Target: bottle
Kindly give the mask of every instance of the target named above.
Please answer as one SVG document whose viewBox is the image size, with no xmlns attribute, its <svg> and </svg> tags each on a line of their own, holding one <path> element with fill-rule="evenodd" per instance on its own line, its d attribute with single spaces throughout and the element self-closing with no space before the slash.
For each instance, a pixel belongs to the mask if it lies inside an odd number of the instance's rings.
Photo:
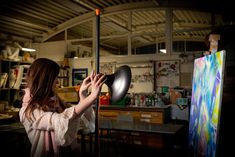
<svg viewBox="0 0 235 157">
<path fill-rule="evenodd" d="M 135 104 L 136 108 L 138 106 L 140 106 L 140 100 L 138 94 L 136 94 L 135 97 Z"/>
</svg>

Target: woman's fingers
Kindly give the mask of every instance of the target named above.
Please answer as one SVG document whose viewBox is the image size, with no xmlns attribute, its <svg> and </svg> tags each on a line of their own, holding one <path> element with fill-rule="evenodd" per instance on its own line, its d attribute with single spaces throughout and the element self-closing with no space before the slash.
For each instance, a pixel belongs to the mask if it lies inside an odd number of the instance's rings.
<svg viewBox="0 0 235 157">
<path fill-rule="evenodd" d="M 94 70 L 93 69 L 90 75 L 91 82 L 92 81 L 93 81 L 95 74 Z"/>
<path fill-rule="evenodd" d="M 81 90 L 87 90 L 90 85 L 91 85 L 91 80 L 89 75 L 88 77 L 86 77 L 83 81 L 81 86 Z"/>
<path fill-rule="evenodd" d="M 94 77 L 93 83 L 94 83 L 99 86 L 102 86 L 105 80 L 105 77 L 106 75 L 100 73 L 98 74 Z"/>
<path fill-rule="evenodd" d="M 97 82 L 98 85 L 101 86 L 102 86 L 107 79 L 106 75 L 102 74 L 101 78 L 100 76 Z"/>
<path fill-rule="evenodd" d="M 94 74 L 95 73 L 94 70 L 92 70 L 90 76 L 92 77 Z"/>
<path fill-rule="evenodd" d="M 90 73 L 90 76 L 86 77 L 83 81 L 84 85 L 88 86 L 89 87 L 90 86 L 92 81 L 93 81 L 95 73 L 92 69 L 91 75 Z"/>
<path fill-rule="evenodd" d="M 91 81 L 90 76 L 86 77 L 83 81 L 85 83 L 87 83 Z"/>
</svg>

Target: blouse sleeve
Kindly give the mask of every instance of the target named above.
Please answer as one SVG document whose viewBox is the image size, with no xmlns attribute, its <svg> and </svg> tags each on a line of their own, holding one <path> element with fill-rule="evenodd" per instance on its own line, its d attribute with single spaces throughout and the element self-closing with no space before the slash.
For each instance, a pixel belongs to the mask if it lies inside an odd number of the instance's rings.
<svg viewBox="0 0 235 157">
<path fill-rule="evenodd" d="M 29 133 L 33 131 L 33 130 L 46 131 L 53 131 L 55 135 L 55 139 L 57 144 L 60 145 L 68 145 L 76 138 L 80 123 L 79 122 L 80 116 L 78 116 L 75 112 L 75 106 L 70 107 L 64 110 L 65 111 L 61 113 L 51 112 L 46 112 L 42 110 L 36 109 L 32 113 L 33 115 L 31 120 L 26 118 L 25 115 L 25 111 L 27 107 L 30 100 L 30 94 L 29 89 L 25 89 L 25 94 L 23 98 L 23 103 L 19 113 L 20 120 L 25 127 L 26 131 Z"/>
<path fill-rule="evenodd" d="M 83 132 L 83 133 L 88 134 L 86 133 L 94 132 L 95 130 L 95 113 L 92 107 L 88 108 L 84 114 L 83 113 L 80 119 L 81 122 L 80 123 L 82 127 L 81 128 Z M 88 114 L 89 116 L 89 118 L 86 118 L 85 114 Z"/>
<path fill-rule="evenodd" d="M 45 112 L 41 110 L 35 109 L 33 113 L 33 117 L 35 117 L 31 120 L 28 120 L 28 119 L 24 117 L 24 113 L 25 107 L 23 107 L 20 112 L 20 119 L 23 124 L 26 128 L 26 131 L 34 130 L 49 131 L 53 131 L 55 135 L 55 140 L 57 144 L 63 146 L 71 144 L 72 142 L 76 137 L 78 132 L 79 126 L 79 117 L 76 115 L 74 107 L 67 108 L 64 112 L 60 113 L 50 112 Z"/>
<path fill-rule="evenodd" d="M 62 113 L 53 113 L 52 115 L 50 124 L 51 124 L 49 129 L 51 129 L 54 131 L 55 135 L 56 142 L 60 145 L 69 145 L 76 137 L 78 132 L 79 126 L 79 118 L 80 117 L 76 116 L 75 109 L 74 107 L 71 107 L 67 109 Z"/>
</svg>

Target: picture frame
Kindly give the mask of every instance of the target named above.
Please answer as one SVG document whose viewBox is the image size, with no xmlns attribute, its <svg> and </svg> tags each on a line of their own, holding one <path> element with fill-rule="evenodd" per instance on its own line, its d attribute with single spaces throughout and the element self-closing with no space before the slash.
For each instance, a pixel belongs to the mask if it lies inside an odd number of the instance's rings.
<svg viewBox="0 0 235 157">
<path fill-rule="evenodd" d="M 72 69 L 72 85 L 74 86 L 81 85 L 82 81 L 88 76 L 88 69 L 86 68 L 80 68 L 78 69 Z"/>
</svg>

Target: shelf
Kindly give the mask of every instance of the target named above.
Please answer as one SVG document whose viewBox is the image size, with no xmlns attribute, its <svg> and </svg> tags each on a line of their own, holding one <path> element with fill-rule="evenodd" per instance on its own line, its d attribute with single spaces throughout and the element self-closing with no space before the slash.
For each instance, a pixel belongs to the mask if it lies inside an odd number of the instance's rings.
<svg viewBox="0 0 235 157">
<path fill-rule="evenodd" d="M 8 62 L 12 62 L 24 64 L 31 64 L 31 62 L 23 61 L 19 61 L 7 59 L 0 59 L 0 61 Z"/>
<path fill-rule="evenodd" d="M 61 87 L 65 87 L 69 86 L 69 68 L 66 68 L 62 67 L 61 66 L 60 71 L 58 78 L 58 83 L 59 81 L 58 85 Z"/>
<path fill-rule="evenodd" d="M 4 78 L 4 86 L 0 86 L 3 88 L 0 88 L 0 101 L 7 101 L 10 106 L 13 105 L 16 100 L 19 100 L 20 96 L 19 92 L 20 94 L 21 89 L 25 88 L 26 81 L 25 79 L 27 70 L 29 67 L 31 63 L 29 62 L 24 61 L 20 61 L 5 59 L 0 59 L 0 73 L 4 73 L 8 75 L 6 76 L 8 77 Z"/>
</svg>

